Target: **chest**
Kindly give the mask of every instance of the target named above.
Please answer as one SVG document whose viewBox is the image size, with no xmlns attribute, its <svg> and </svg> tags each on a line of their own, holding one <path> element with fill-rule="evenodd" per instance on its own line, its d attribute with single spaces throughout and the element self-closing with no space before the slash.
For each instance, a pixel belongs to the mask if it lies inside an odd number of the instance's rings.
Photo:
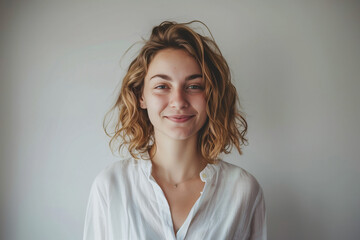
<svg viewBox="0 0 360 240">
<path fill-rule="evenodd" d="M 243 199 L 248 199 L 248 195 L 243 198 L 238 198 L 237 194 L 224 194 L 224 186 L 215 185 L 213 183 L 195 182 L 185 186 L 179 185 L 177 189 L 166 187 L 161 187 L 160 184 L 149 182 L 149 185 L 140 185 L 136 187 L 129 188 L 127 192 L 115 191 L 111 191 L 109 203 L 108 215 L 109 230 L 114 238 L 109 239 L 174 239 L 182 240 L 186 238 L 191 239 L 232 239 L 235 234 L 237 237 L 239 232 L 246 233 L 247 229 L 246 225 L 250 211 L 248 201 L 243 202 Z M 194 213 L 189 214 L 195 203 L 197 204 Z M 195 202 L 200 199 L 202 201 Z"/>
<path fill-rule="evenodd" d="M 176 233 L 185 221 L 195 203 L 199 199 L 204 188 L 205 183 L 200 180 L 192 181 L 188 183 L 180 185 L 177 187 L 160 185 L 163 191 L 168 203 L 170 209 L 174 230 Z"/>
</svg>

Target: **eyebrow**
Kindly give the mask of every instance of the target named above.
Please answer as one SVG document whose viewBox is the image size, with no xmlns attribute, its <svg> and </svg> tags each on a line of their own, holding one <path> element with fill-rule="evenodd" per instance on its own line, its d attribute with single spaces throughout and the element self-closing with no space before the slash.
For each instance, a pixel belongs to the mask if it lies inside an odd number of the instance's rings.
<svg viewBox="0 0 360 240">
<path fill-rule="evenodd" d="M 153 76 L 150 79 L 150 80 L 156 77 L 158 77 L 168 81 L 172 81 L 171 77 L 165 74 L 157 74 Z M 185 78 L 185 82 L 186 81 L 192 80 L 198 78 L 202 78 L 202 74 L 193 74 Z"/>
</svg>

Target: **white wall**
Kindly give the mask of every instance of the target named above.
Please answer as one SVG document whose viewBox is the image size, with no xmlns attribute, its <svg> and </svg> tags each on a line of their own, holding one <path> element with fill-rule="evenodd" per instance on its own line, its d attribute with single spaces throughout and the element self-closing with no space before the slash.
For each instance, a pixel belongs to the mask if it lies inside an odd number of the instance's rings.
<svg viewBox="0 0 360 240">
<path fill-rule="evenodd" d="M 229 62 L 249 124 L 249 144 L 241 158 L 235 151 L 225 159 L 245 168 L 256 176 L 264 189 L 268 214 L 268 239 L 328 239 L 360 239 L 360 136 L 360 93 L 360 3 L 353 1 L 262 1 L 196 1 L 136 1 L 131 2 L 109 1 L 34 1 L 2 1 L 0 15 L 1 93 L 1 138 L 1 213 L 0 239 L 80 239 L 90 185 L 96 174 L 105 166 L 115 160 L 107 146 L 107 139 L 102 130 L 102 119 L 115 97 L 115 90 L 133 54 L 126 55 L 120 66 L 119 62 L 126 49 L 143 36 L 147 37 L 152 27 L 164 20 L 186 21 L 198 18 L 207 24 Z"/>
</svg>

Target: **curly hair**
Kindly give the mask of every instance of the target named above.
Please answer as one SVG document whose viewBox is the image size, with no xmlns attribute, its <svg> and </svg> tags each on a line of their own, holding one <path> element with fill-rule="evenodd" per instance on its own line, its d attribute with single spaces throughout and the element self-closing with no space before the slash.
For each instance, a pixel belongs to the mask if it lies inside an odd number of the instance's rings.
<svg viewBox="0 0 360 240">
<path fill-rule="evenodd" d="M 122 82 L 121 90 L 115 104 L 105 116 L 103 124 L 105 132 L 111 139 L 109 143 L 112 153 L 115 149 L 119 151 L 125 146 L 135 159 L 139 159 L 139 154 L 143 156 L 155 145 L 154 130 L 145 109 L 140 108 L 140 99 L 144 85 L 144 81 L 149 65 L 154 57 L 159 51 L 170 48 L 184 50 L 192 56 L 200 66 L 205 83 L 205 92 L 207 120 L 198 133 L 198 148 L 203 158 L 210 163 L 214 163 L 220 153 L 228 154 L 234 145 L 242 155 L 241 146 L 247 143 L 246 133 L 247 129 L 247 123 L 241 111 L 236 89 L 231 82 L 231 76 L 229 67 L 207 26 L 200 21 L 195 20 L 187 23 L 180 23 L 165 21 L 153 28 L 150 38 L 146 40 L 137 57 L 132 61 Z M 189 26 L 195 22 L 203 24 L 209 32 L 211 37 L 202 36 Z M 110 120 L 115 118 L 111 134 L 108 130 Z"/>
</svg>

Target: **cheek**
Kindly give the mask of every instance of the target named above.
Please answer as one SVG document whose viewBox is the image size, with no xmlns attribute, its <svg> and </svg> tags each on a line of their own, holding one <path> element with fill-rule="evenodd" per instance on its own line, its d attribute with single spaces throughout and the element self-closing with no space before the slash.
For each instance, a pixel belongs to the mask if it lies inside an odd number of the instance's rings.
<svg viewBox="0 0 360 240">
<path fill-rule="evenodd" d="M 167 101 L 165 96 L 158 95 L 154 94 L 151 94 L 149 97 L 149 101 L 153 104 L 161 105 L 166 103 L 166 101 Z"/>
<path fill-rule="evenodd" d="M 202 100 L 198 102 L 197 109 L 197 110 L 201 116 L 202 121 L 205 122 L 208 117 L 207 116 L 206 110 L 207 106 L 207 104 L 205 100 L 206 99 L 202 99 Z"/>
<path fill-rule="evenodd" d="M 206 112 L 206 102 L 205 98 L 201 96 L 202 97 L 199 97 L 193 100 L 194 106 L 199 112 Z"/>
<path fill-rule="evenodd" d="M 163 96 L 158 96 L 153 94 L 149 94 L 149 95 L 145 97 L 147 107 L 149 114 L 152 113 L 161 111 L 162 109 L 166 106 L 167 102 L 166 98 Z"/>
</svg>

